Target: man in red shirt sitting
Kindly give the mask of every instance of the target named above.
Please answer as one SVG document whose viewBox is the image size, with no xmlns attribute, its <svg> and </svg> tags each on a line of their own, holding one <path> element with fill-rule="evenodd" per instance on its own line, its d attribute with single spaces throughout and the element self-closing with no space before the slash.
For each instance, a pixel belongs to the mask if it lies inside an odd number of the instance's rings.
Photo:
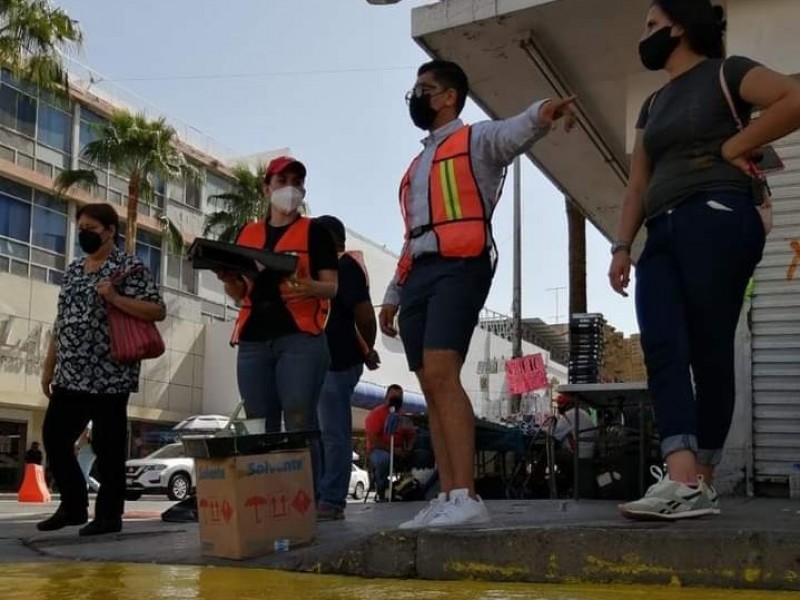
<svg viewBox="0 0 800 600">
<path fill-rule="evenodd" d="M 386 501 L 386 492 L 389 483 L 390 467 L 390 440 L 394 437 L 394 447 L 395 461 L 404 461 L 409 458 L 414 445 L 415 431 L 412 425 L 404 423 L 409 420 L 402 417 L 401 412 L 403 401 L 403 388 L 395 383 L 387 388 L 385 403 L 371 410 L 367 416 L 365 422 L 366 443 L 368 459 L 372 466 L 372 475 L 376 491 L 376 501 Z"/>
</svg>

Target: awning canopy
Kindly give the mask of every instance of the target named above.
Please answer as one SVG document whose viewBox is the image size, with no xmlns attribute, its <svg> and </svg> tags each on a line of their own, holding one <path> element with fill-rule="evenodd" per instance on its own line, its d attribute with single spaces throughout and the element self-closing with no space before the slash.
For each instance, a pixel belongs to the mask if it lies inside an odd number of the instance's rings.
<svg viewBox="0 0 800 600">
<path fill-rule="evenodd" d="M 351 403 L 353 407 L 369 410 L 384 403 L 386 394 L 387 386 L 366 382 L 359 382 L 356 387 L 353 394 Z M 403 411 L 408 413 L 417 414 L 421 414 L 426 412 L 425 397 L 418 393 L 404 390 L 403 399 Z"/>
<path fill-rule="evenodd" d="M 579 95 L 579 127 L 569 135 L 555 132 L 537 144 L 529 157 L 558 188 L 575 201 L 588 218 L 607 237 L 612 238 L 615 234 L 629 169 L 630 136 L 635 118 L 648 90 L 658 87 L 660 75 L 646 72 L 639 63 L 636 46 L 642 31 L 647 5 L 640 0 L 524 0 L 489 2 L 481 0 L 444 0 L 412 10 L 412 36 L 433 57 L 456 61 L 464 68 L 470 80 L 473 99 L 493 118 L 504 118 L 518 113 L 535 100 L 545 97 Z"/>
</svg>

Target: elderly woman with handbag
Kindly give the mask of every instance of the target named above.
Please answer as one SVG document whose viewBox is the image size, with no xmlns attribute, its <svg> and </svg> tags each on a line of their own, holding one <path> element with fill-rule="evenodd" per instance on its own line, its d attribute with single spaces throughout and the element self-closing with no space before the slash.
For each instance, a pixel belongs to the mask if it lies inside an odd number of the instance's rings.
<svg viewBox="0 0 800 600">
<path fill-rule="evenodd" d="M 54 515 L 36 525 L 40 531 L 53 531 L 67 526 L 82 525 L 88 521 L 88 499 L 86 483 L 74 451 L 75 442 L 91 420 L 98 475 L 102 483 L 96 499 L 94 520 L 79 531 L 81 537 L 121 531 L 124 504 L 127 427 L 127 404 L 130 393 L 138 391 L 140 360 L 160 355 L 165 349 L 154 323 L 165 318 L 165 307 L 157 286 L 140 259 L 117 250 L 119 219 L 115 209 L 109 203 L 83 205 L 77 212 L 78 240 L 85 256 L 72 262 L 66 270 L 58 302 L 58 313 L 42 372 L 42 390 L 49 400 L 43 427 L 43 439 L 50 466 L 61 496 L 60 504 Z"/>
</svg>

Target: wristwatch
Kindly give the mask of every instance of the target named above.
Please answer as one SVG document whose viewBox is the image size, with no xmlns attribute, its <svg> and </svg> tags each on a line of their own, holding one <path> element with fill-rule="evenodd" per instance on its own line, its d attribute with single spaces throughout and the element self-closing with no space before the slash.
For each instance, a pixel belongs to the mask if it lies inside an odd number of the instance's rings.
<svg viewBox="0 0 800 600">
<path fill-rule="evenodd" d="M 625 251 L 630 254 L 631 246 L 628 242 L 617 240 L 612 244 L 611 249 L 611 254 L 614 255 L 619 252 Z"/>
</svg>

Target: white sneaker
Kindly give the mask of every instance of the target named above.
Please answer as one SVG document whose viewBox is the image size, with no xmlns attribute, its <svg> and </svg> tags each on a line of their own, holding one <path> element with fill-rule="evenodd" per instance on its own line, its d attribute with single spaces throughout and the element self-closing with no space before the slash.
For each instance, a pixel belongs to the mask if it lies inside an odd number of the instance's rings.
<svg viewBox="0 0 800 600">
<path fill-rule="evenodd" d="M 427 524 L 428 527 L 442 527 L 472 524 L 480 524 L 490 522 L 490 516 L 483 501 L 478 497 L 474 499 L 470 497 L 467 489 L 461 489 L 450 492 L 450 499 L 444 505 L 437 515 L 430 520 Z"/>
<path fill-rule="evenodd" d="M 430 521 L 440 513 L 448 502 L 446 493 L 442 492 L 417 514 L 414 518 L 399 525 L 399 529 L 413 529 L 422 528 L 428 525 Z"/>
</svg>

